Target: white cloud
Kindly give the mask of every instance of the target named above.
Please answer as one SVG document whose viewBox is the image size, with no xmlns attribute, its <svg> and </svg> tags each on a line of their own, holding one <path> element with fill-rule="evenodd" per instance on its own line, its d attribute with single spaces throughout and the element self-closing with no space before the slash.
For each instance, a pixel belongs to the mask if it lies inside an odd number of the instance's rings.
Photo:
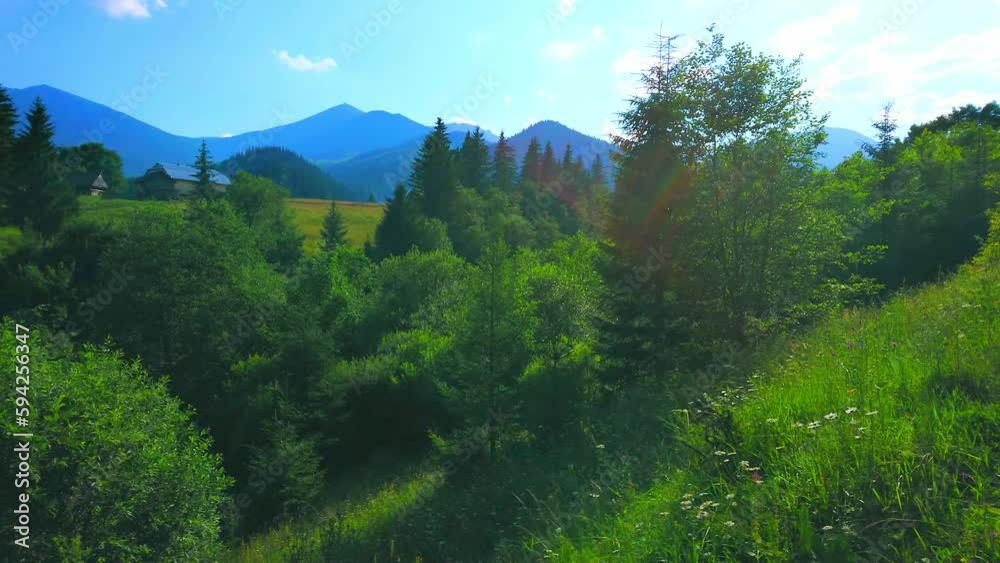
<svg viewBox="0 0 1000 563">
<path fill-rule="evenodd" d="M 512 103 L 512 97 L 508 95 L 504 97 L 504 101 L 505 105 L 510 106 Z"/>
<path fill-rule="evenodd" d="M 586 45 L 582 42 L 576 41 L 555 41 L 545 46 L 544 51 L 546 56 L 558 62 L 567 62 L 573 59 L 584 51 Z"/>
<path fill-rule="evenodd" d="M 650 68 L 656 61 L 654 57 L 649 55 L 644 55 L 640 49 L 634 48 L 627 51 L 613 61 L 610 72 L 616 77 L 616 89 L 622 96 L 629 98 L 639 95 L 643 92 L 644 88 L 638 76 Z"/>
<path fill-rule="evenodd" d="M 651 67 L 654 61 L 653 57 L 644 55 L 639 49 L 632 48 L 613 61 L 611 69 L 612 73 L 616 75 L 632 75 L 640 73 Z"/>
<path fill-rule="evenodd" d="M 229 132 L 228 132 L 221 134 L 221 137 L 224 138 L 230 138 L 234 136 L 234 134 Z"/>
<path fill-rule="evenodd" d="M 111 16 L 115 18 L 148 18 L 152 16 L 151 8 L 164 9 L 168 7 L 166 0 L 133 0 L 95 0 L 97 6 Z"/>
<path fill-rule="evenodd" d="M 283 63 L 291 69 L 300 72 L 324 72 L 334 68 L 338 65 L 332 57 L 326 57 L 319 59 L 313 60 L 303 55 L 291 56 L 287 50 L 274 51 L 275 56 Z"/>
<path fill-rule="evenodd" d="M 969 104 L 982 106 L 996 99 L 995 94 L 980 91 L 964 90 L 948 95 L 941 95 L 934 93 L 919 93 L 899 99 L 894 106 L 894 111 L 900 124 L 907 124 L 927 122 L 941 115 L 950 113 L 952 109 Z"/>
<path fill-rule="evenodd" d="M 453 116 L 449 121 L 449 123 L 458 124 L 462 124 L 474 126 L 478 126 L 478 122 L 469 118 L 465 116 Z"/>
<path fill-rule="evenodd" d="M 858 2 L 852 1 L 835 5 L 825 13 L 786 25 L 773 34 L 768 40 L 778 53 L 787 58 L 793 58 L 801 54 L 809 58 L 821 58 L 830 53 L 834 47 L 832 40 L 838 27 L 848 24 L 857 19 L 860 13 L 860 6 Z"/>
<path fill-rule="evenodd" d="M 846 51 L 834 61 L 821 69 L 818 81 L 814 86 L 819 97 L 854 97 L 897 98 L 902 101 L 916 96 L 916 92 L 927 91 L 926 84 L 956 76 L 997 78 L 1000 74 L 1000 60 L 995 55 L 1000 49 L 1000 27 L 993 27 L 974 34 L 960 34 L 934 44 L 928 44 L 926 38 L 921 37 L 909 42 L 899 34 L 882 34 L 866 44 L 859 45 Z"/>
<path fill-rule="evenodd" d="M 592 28 L 589 34 L 573 40 L 560 40 L 551 42 L 545 45 L 543 49 L 543 55 L 550 60 L 560 63 L 566 63 L 578 58 L 592 48 L 599 45 L 608 43 L 607 31 L 603 26 L 597 25 Z"/>
</svg>

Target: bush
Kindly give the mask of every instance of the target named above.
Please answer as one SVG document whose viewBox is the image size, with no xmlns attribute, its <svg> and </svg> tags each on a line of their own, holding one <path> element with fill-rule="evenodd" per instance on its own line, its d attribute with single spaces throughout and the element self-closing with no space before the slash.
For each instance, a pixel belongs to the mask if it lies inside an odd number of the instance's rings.
<svg viewBox="0 0 1000 563">
<path fill-rule="evenodd" d="M 151 380 L 141 365 L 124 360 L 120 353 L 89 347 L 79 352 L 55 349 L 44 330 L 33 326 L 28 340 L 29 356 L 30 448 L 30 548 L 19 553 L 29 561 L 147 561 L 208 560 L 218 553 L 221 511 L 229 481 L 204 434 L 196 430 L 185 407 L 167 392 L 164 382 Z M 5 373 L 15 373 L 15 326 L 6 320 L 0 329 L 4 352 L 0 364 Z M 7 486 L 0 493 L 0 504 L 14 506 L 13 494 L 25 491 Z M 0 401 L 8 405 L 16 401 L 13 384 L 0 388 Z M 17 474 L 15 456 L 7 456 L 6 475 Z M 9 432 L 26 432 L 5 417 Z"/>
</svg>

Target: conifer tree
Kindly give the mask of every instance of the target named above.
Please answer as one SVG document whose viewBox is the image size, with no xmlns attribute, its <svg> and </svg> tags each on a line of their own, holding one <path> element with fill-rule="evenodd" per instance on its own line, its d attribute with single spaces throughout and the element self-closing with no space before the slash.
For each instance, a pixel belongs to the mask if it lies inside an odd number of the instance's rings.
<svg viewBox="0 0 1000 563">
<path fill-rule="evenodd" d="M 475 189 L 483 193 L 487 187 L 487 172 L 489 164 L 489 149 L 485 141 L 485 137 L 478 126 L 472 134 L 467 133 L 460 151 L 461 175 L 461 183 L 466 187 Z"/>
<path fill-rule="evenodd" d="M 321 239 L 323 246 L 326 250 L 332 250 L 347 241 L 347 229 L 342 215 L 338 209 L 335 200 L 331 200 L 330 208 L 324 220 L 323 226 L 321 230 Z"/>
<path fill-rule="evenodd" d="M 574 160 L 574 156 L 571 144 L 567 144 L 565 148 L 564 153 L 561 164 L 562 170 L 567 172 L 571 172 L 573 167 Z"/>
<path fill-rule="evenodd" d="M 13 224 L 20 226 L 28 226 L 45 236 L 50 236 L 59 230 L 63 223 L 77 210 L 77 200 L 73 189 L 57 171 L 58 154 L 53 141 L 54 131 L 48 111 L 40 98 L 36 98 L 28 114 L 26 127 L 16 139 L 14 153 L 16 168 L 13 174 L 14 185 L 10 192 L 9 209 Z"/>
<path fill-rule="evenodd" d="M 410 200 L 413 196 L 407 193 L 405 186 L 401 183 L 396 186 L 393 196 L 387 203 L 386 209 L 381 221 L 376 229 L 374 244 L 374 258 L 379 259 L 389 256 L 403 254 L 408 250 L 409 242 L 407 223 L 410 215 L 414 212 L 414 207 Z"/>
<path fill-rule="evenodd" d="M 492 166 L 492 181 L 495 187 L 504 192 L 509 192 L 513 190 L 515 181 L 516 171 L 516 165 L 513 147 L 510 146 L 502 130 L 494 151 Z"/>
<path fill-rule="evenodd" d="M 212 175 L 214 164 L 212 160 L 205 141 L 203 139 L 198 155 L 197 159 L 194 165 L 197 170 L 196 177 L 197 179 L 196 188 L 200 196 L 206 199 L 213 199 L 214 195 L 212 185 Z"/>
<path fill-rule="evenodd" d="M 410 182 L 413 194 L 421 210 L 429 217 L 447 219 L 449 205 L 453 199 L 456 189 L 455 171 L 446 127 L 442 119 L 438 117 L 434 130 L 426 137 L 414 162 Z"/>
<path fill-rule="evenodd" d="M 597 154 L 591 165 L 590 172 L 590 180 L 595 185 L 604 185 L 608 183 L 608 179 L 604 168 L 603 161 L 600 154 Z"/>
<path fill-rule="evenodd" d="M 541 168 L 540 181 L 544 184 L 550 184 L 558 178 L 559 174 L 559 165 L 556 159 L 554 151 L 551 143 L 547 143 L 545 149 L 541 162 L 540 170 Z"/>
<path fill-rule="evenodd" d="M 523 182 L 541 182 L 541 151 L 540 144 L 537 138 L 533 137 L 530 142 L 523 160 L 521 175 Z"/>
<path fill-rule="evenodd" d="M 11 196 L 13 167 L 13 153 L 16 139 L 15 130 L 17 119 L 17 112 L 12 100 L 4 87 L 0 84 L 0 222 L 7 216 L 7 206 Z"/>
</svg>

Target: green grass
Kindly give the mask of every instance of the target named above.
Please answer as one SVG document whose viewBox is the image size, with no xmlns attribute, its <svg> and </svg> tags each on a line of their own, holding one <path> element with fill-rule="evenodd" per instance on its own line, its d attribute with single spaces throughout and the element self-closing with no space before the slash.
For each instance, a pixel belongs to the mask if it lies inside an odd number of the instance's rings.
<svg viewBox="0 0 1000 563">
<path fill-rule="evenodd" d="M 673 412 L 665 430 L 677 436 L 672 459 L 655 485 L 614 513 L 580 514 L 573 525 L 538 532 L 525 544 L 536 554 L 560 561 L 1000 561 L 1000 325 L 1000 266 L 982 260 L 946 282 L 901 295 L 880 309 L 846 311 L 793 343 L 757 376 L 704 404 Z"/>
<path fill-rule="evenodd" d="M 373 241 L 376 228 L 381 219 L 385 208 L 384 204 L 338 201 L 337 206 L 343 216 L 347 229 L 348 242 L 353 246 L 361 248 L 368 239 Z M 291 199 L 289 203 L 294 214 L 298 225 L 306 238 L 305 244 L 307 253 L 313 253 L 319 248 L 320 233 L 324 219 L 329 210 L 330 204 L 328 200 L 306 199 Z"/>
<path fill-rule="evenodd" d="M 391 540 L 388 546 L 379 535 L 380 531 L 397 526 L 408 513 L 418 509 L 444 483 L 444 471 L 430 463 L 403 463 L 375 468 L 374 475 L 352 475 L 350 487 L 344 492 L 332 493 L 330 503 L 319 513 L 285 525 L 250 539 L 230 551 L 224 561 L 255 563 L 269 563 L 277 561 L 320 562 L 328 561 L 332 555 L 339 561 L 363 560 L 378 544 L 394 560 Z M 392 478 L 379 473 L 392 472 Z"/>
<path fill-rule="evenodd" d="M 356 485 L 352 500 L 332 502 L 321 517 L 258 536 L 231 550 L 231 561 L 630 561 L 1000 561 L 1000 345 L 1000 252 L 994 242 L 991 262 L 981 259 L 948 281 L 902 294 L 880 308 L 847 310 L 782 346 L 754 352 L 756 368 L 703 404 L 672 404 L 668 385 L 648 385 L 581 420 L 582 436 L 557 438 L 544 444 L 513 444 L 511 456 L 492 464 L 473 465 L 449 476 L 427 462 L 378 487 Z"/>
<path fill-rule="evenodd" d="M 141 209 L 183 209 L 183 202 L 171 201 L 148 201 L 86 197 L 80 197 L 81 217 L 87 220 L 113 221 L 128 217 Z M 343 215 L 348 232 L 348 240 L 351 245 L 361 248 L 367 240 L 373 240 L 375 231 L 384 211 L 384 204 L 379 204 L 339 201 L 337 205 Z M 297 225 L 305 237 L 305 248 L 307 253 L 314 253 L 319 247 L 320 233 L 323 221 L 329 209 L 329 201 L 313 199 L 290 199 L 289 204 Z"/>
</svg>

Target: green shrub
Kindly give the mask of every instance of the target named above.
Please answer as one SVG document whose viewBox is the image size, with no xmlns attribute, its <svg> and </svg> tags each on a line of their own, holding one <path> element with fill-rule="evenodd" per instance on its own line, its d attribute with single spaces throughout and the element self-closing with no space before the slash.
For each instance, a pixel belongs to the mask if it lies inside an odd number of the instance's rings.
<svg viewBox="0 0 1000 563">
<path fill-rule="evenodd" d="M 188 409 L 168 393 L 164 382 L 151 380 L 139 364 L 126 361 L 120 353 L 91 347 L 78 351 L 60 348 L 41 327 L 32 327 L 28 340 L 30 369 L 27 394 L 30 410 L 28 428 L 14 426 L 12 417 L 4 417 L 9 432 L 30 432 L 30 547 L 17 554 L 29 561 L 191 561 L 212 559 L 220 548 L 220 517 L 229 480 L 220 467 L 220 458 L 210 452 L 210 441 L 192 425 Z M 0 365 L 5 373 L 15 373 L 15 325 L 6 320 L 0 329 Z M 15 401 L 14 384 L 0 387 L 0 400 L 7 406 Z M 0 505 L 13 507 L 15 489 L 6 485 L 0 493 Z M 15 460 L 9 455 L 4 474 L 15 475 Z"/>
</svg>

